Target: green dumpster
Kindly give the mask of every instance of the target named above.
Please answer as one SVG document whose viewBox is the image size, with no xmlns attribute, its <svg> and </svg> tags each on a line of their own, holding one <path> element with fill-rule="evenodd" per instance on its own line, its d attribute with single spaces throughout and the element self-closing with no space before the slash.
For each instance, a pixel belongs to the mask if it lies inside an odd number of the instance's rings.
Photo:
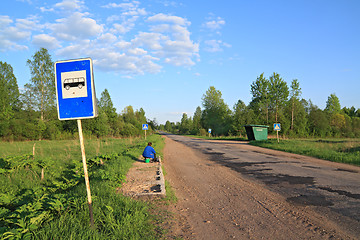
<svg viewBox="0 0 360 240">
<path fill-rule="evenodd" d="M 260 125 L 244 125 L 248 138 L 249 141 L 256 140 L 267 140 L 268 132 L 268 127 L 270 126 Z"/>
</svg>

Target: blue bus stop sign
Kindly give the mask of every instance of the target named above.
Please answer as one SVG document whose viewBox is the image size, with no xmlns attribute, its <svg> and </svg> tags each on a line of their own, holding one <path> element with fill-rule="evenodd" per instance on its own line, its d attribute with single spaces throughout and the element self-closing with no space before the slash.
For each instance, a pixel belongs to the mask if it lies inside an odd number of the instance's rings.
<svg viewBox="0 0 360 240">
<path fill-rule="evenodd" d="M 82 119 L 97 117 L 98 114 L 93 76 L 92 59 L 90 58 L 60 61 L 55 62 L 55 79 L 57 103 L 58 115 L 59 120 Z"/>
</svg>

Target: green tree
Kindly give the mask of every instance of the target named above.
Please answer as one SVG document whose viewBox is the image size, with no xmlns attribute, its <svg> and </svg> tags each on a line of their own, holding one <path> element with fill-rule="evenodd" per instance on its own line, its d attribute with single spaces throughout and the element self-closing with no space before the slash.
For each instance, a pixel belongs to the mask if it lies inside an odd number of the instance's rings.
<svg viewBox="0 0 360 240">
<path fill-rule="evenodd" d="M 248 122 L 245 121 L 247 121 L 246 116 L 247 118 L 247 108 L 245 104 L 242 100 L 238 100 L 238 102 L 234 105 L 233 116 L 233 134 L 236 135 L 240 134 L 240 136 L 244 134 L 245 134 L 245 128 L 242 126 L 244 125 Z"/>
<path fill-rule="evenodd" d="M 192 121 L 190 117 L 189 119 L 186 113 L 183 113 L 182 118 L 180 124 L 180 129 L 179 129 L 181 134 L 189 134 L 191 129 L 192 123 Z"/>
<path fill-rule="evenodd" d="M 353 106 L 350 108 L 345 107 L 341 110 L 350 117 L 356 117 L 356 110 L 354 106 Z"/>
<path fill-rule="evenodd" d="M 131 136 L 140 135 L 142 130 L 141 125 L 142 127 L 142 123 L 137 120 L 136 114 L 132 106 L 131 105 L 126 107 L 125 107 L 123 111 L 122 112 L 122 117 L 124 121 L 126 130 L 125 128 L 121 131 L 126 135 L 124 136 Z"/>
<path fill-rule="evenodd" d="M 156 118 L 155 118 L 152 120 L 148 119 L 147 122 L 150 130 L 154 130 L 158 129 L 158 124 Z"/>
<path fill-rule="evenodd" d="M 294 79 L 291 84 L 290 96 L 291 106 L 291 125 L 290 129 L 293 130 L 294 128 L 294 113 L 297 106 L 296 102 L 297 103 L 299 102 L 299 98 L 301 94 L 301 90 L 300 85 L 297 79 Z"/>
<path fill-rule="evenodd" d="M 352 120 L 352 130 L 354 134 L 355 137 L 360 137 L 360 117 L 354 117 Z"/>
<path fill-rule="evenodd" d="M 194 114 L 193 119 L 192 134 L 198 135 L 200 132 L 201 127 L 202 129 L 201 124 L 201 119 L 202 111 L 200 107 L 201 106 L 198 106 L 195 111 Z"/>
<path fill-rule="evenodd" d="M 118 120 L 119 119 L 117 113 L 116 114 L 116 109 L 113 105 L 110 95 L 107 89 L 103 89 L 105 90 L 101 93 L 101 97 L 98 104 L 99 108 L 106 116 L 107 121 L 106 125 L 108 125 L 106 128 L 109 133 L 114 136 L 115 134 L 116 136 L 119 131 L 119 129 L 117 129 L 118 125 L 119 125 Z"/>
<path fill-rule="evenodd" d="M 345 117 L 346 115 L 338 113 L 335 113 L 331 115 L 330 120 L 330 125 L 332 129 L 332 132 L 334 136 L 340 136 L 341 132 L 345 130 L 346 128 L 346 124 L 347 122 Z M 351 125 L 351 124 L 352 123 L 348 124 Z"/>
<path fill-rule="evenodd" d="M 254 108 L 265 115 L 265 121 L 268 125 L 269 119 L 269 107 L 270 101 L 269 90 L 270 84 L 269 80 L 264 77 L 264 73 L 262 73 L 251 85 L 252 102 L 251 105 Z"/>
<path fill-rule="evenodd" d="M 329 134 L 329 129 L 330 127 L 329 120 L 326 113 L 320 109 L 318 107 L 311 104 L 310 109 L 308 125 L 309 123 L 309 129 L 312 136 L 317 136 L 324 137 Z"/>
<path fill-rule="evenodd" d="M 139 123 L 143 124 L 147 122 L 146 115 L 145 117 L 145 112 L 143 108 L 139 108 L 141 109 L 135 111 L 135 115 Z"/>
<path fill-rule="evenodd" d="M 342 112 L 341 111 L 340 101 L 339 100 L 335 93 L 334 93 L 329 96 L 327 101 L 326 104 L 325 111 L 330 114 L 334 114 Z"/>
<path fill-rule="evenodd" d="M 282 108 L 285 103 L 286 102 L 289 95 L 289 90 L 286 82 L 281 78 L 279 74 L 274 72 L 272 76 L 270 76 L 269 81 L 270 82 L 269 89 L 270 103 L 272 107 L 272 108 L 275 112 L 275 122 L 278 122 L 278 118 L 279 112 Z"/>
<path fill-rule="evenodd" d="M 170 121 L 166 121 L 164 128 L 165 128 L 165 131 L 169 132 L 173 132 L 172 125 Z"/>
<path fill-rule="evenodd" d="M 46 48 L 42 48 L 32 56 L 32 60 L 28 59 L 27 62 L 30 68 L 31 76 L 30 84 L 27 84 L 26 88 L 32 92 L 34 98 L 35 110 L 40 110 L 40 117 L 42 121 L 46 118 L 46 114 L 50 109 L 55 107 L 55 97 L 54 70 L 54 64 L 49 53 Z M 25 93 L 29 93 L 29 91 L 25 91 Z"/>
<path fill-rule="evenodd" d="M 215 89 L 215 87 L 211 86 L 202 97 L 202 104 L 204 108 L 202 116 L 202 120 L 204 128 L 211 128 L 214 135 L 227 135 L 230 129 L 231 116 L 231 112 L 228 106 L 222 98 L 222 93 L 218 90 Z"/>
<path fill-rule="evenodd" d="M 19 110 L 19 91 L 18 87 L 17 80 L 13 72 L 13 69 L 11 65 L 0 61 L 0 119 L 3 120 L 8 120 L 13 116 L 14 110 Z"/>
<path fill-rule="evenodd" d="M 136 124 L 137 122 L 134 110 L 132 106 L 130 105 L 128 106 L 126 106 L 123 111 L 122 114 L 123 117 L 125 122 L 129 123 Z"/>
<path fill-rule="evenodd" d="M 16 78 L 13 72 L 13 68 L 5 62 L 0 62 L 0 136 L 4 136 L 8 130 L 10 121 L 13 118 L 15 110 L 19 110 L 19 91 Z"/>
<path fill-rule="evenodd" d="M 101 97 L 98 105 L 106 114 L 109 118 L 114 118 L 117 116 L 116 109 L 113 105 L 113 103 L 111 99 L 110 95 L 107 89 L 103 89 L 105 90 L 101 93 Z"/>
</svg>

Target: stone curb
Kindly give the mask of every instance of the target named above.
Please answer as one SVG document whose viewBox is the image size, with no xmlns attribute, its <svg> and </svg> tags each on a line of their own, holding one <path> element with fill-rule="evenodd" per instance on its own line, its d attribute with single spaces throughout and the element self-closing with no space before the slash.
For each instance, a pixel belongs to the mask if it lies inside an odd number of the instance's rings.
<svg viewBox="0 0 360 240">
<path fill-rule="evenodd" d="M 152 181 L 152 185 L 159 188 L 159 191 L 154 192 L 142 193 L 136 194 L 135 196 L 139 197 L 146 196 L 150 196 L 148 197 L 155 196 L 164 197 L 166 196 L 165 181 L 162 169 L 162 163 L 160 155 L 159 158 L 159 162 L 157 168 L 155 179 Z"/>
</svg>

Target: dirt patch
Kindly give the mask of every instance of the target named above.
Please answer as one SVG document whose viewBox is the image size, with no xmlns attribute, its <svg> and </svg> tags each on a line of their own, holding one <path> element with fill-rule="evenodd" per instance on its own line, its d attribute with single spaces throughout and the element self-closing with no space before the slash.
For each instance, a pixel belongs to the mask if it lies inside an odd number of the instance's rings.
<svg viewBox="0 0 360 240">
<path fill-rule="evenodd" d="M 134 163 L 132 167 L 129 171 L 126 176 L 126 180 L 118 191 L 127 196 L 135 198 L 156 196 L 161 197 L 165 196 L 165 186 L 161 166 L 161 162 L 154 162 L 146 163 L 140 156 L 139 159 Z"/>
</svg>

